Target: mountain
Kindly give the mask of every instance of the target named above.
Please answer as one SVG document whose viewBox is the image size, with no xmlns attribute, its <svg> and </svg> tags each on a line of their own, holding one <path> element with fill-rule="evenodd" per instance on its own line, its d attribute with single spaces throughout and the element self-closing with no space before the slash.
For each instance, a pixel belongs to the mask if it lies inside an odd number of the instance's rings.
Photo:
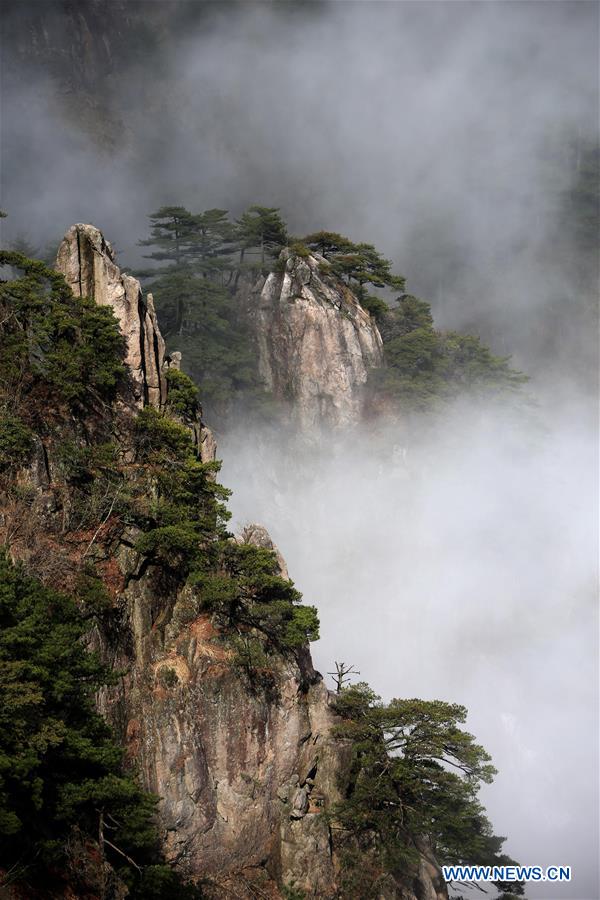
<svg viewBox="0 0 600 900">
<path fill-rule="evenodd" d="M 65 280 L 31 263 L 29 278 L 49 277 L 53 293 L 27 307 L 33 335 L 41 307 L 45 310 L 38 351 L 13 349 L 21 363 L 19 392 L 5 418 L 13 433 L 24 435 L 20 457 L 6 457 L 0 493 L 0 536 L 11 557 L 46 585 L 81 597 L 81 574 L 106 598 L 100 613 L 91 618 L 88 642 L 120 677 L 98 693 L 98 704 L 146 789 L 158 795 L 158 828 L 163 855 L 183 877 L 199 884 L 205 897 L 339 897 L 343 875 L 341 845 L 331 815 L 351 780 L 352 743 L 337 736 L 336 699 L 313 667 L 307 641 L 318 631 L 313 609 L 300 604 L 281 557 L 264 528 L 255 524 L 235 538 L 225 530 L 224 491 L 216 481 L 215 442 L 203 421 L 194 386 L 179 370 L 179 355 L 166 353 L 150 294 L 144 298 L 138 280 L 119 271 L 111 246 L 97 228 L 79 223 L 68 230 L 58 252 L 57 267 Z M 356 414 L 365 358 L 374 364 L 382 358 L 378 331 L 350 295 L 344 308 L 318 273 L 318 260 L 284 257 L 285 271 L 267 278 L 258 291 L 261 326 L 278 353 L 263 349 L 263 363 L 278 386 L 291 376 L 284 362 L 298 343 L 297 395 L 301 417 L 309 424 L 324 409 L 346 422 Z M 442 900 L 448 896 L 432 853 L 424 842 L 414 860 L 381 876 L 377 897 Z M 87 346 L 87 320 L 70 330 L 65 303 L 76 317 L 78 305 L 93 318 L 95 307 L 114 313 L 120 360 L 106 373 L 115 345 L 100 346 L 106 316 L 91 319 L 93 360 L 79 368 L 79 355 Z M 9 887 L 10 897 L 125 896 L 122 887 L 110 894 L 79 872 L 79 888 L 66 873 L 60 889 Z M 9 257 L 12 266 L 28 266 L 22 259 Z M 91 837 L 87 858 L 98 856 Z M 322 377 L 324 390 L 314 391 Z"/>
</svg>

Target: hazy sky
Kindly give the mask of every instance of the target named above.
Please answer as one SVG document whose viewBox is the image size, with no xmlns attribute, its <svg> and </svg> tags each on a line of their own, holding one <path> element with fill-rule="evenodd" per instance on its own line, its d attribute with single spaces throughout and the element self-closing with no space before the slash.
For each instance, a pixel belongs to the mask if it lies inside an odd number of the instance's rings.
<svg viewBox="0 0 600 900">
<path fill-rule="evenodd" d="M 432 301 L 437 322 L 445 327 L 478 327 L 501 353 L 515 352 L 520 366 L 554 373 L 534 386 L 561 398 L 542 414 L 545 427 L 508 424 L 493 409 L 485 419 L 463 408 L 436 430 L 417 430 L 409 444 L 390 433 L 333 440 L 310 451 L 295 437 L 231 434 L 222 445 L 225 483 L 234 488 L 233 508 L 239 522 L 260 521 L 270 529 L 307 601 L 318 604 L 324 636 L 313 652 L 323 672 L 338 658 L 353 663 L 382 695 L 436 697 L 464 703 L 470 708 L 469 726 L 493 756 L 501 775 L 483 794 L 497 832 L 509 835 L 508 850 L 523 864 L 572 864 L 575 884 L 528 893 L 543 900 L 593 900 L 600 895 L 597 879 L 597 431 L 595 421 L 573 392 L 568 367 L 581 359 L 582 336 L 567 332 L 574 287 L 551 244 L 562 223 L 561 195 L 576 176 L 581 148 L 598 137 L 598 3 L 589 2 L 381 2 L 190 4 L 183 28 L 180 4 L 136 4 L 156 27 L 157 41 L 127 49 L 137 30 L 127 31 L 109 66 L 91 77 L 88 100 L 66 85 L 60 26 L 53 67 L 32 52 L 16 66 L 6 49 L 2 83 L 2 207 L 9 211 L 5 236 L 28 235 L 35 242 L 57 241 L 73 221 L 94 222 L 116 246 L 122 263 L 136 263 L 148 213 L 163 202 L 197 210 L 217 206 L 239 212 L 250 203 L 276 204 L 297 234 L 322 227 L 377 244 L 408 279 L 408 289 Z M 545 339 L 551 331 L 564 357 L 559 381 Z"/>
<path fill-rule="evenodd" d="M 70 43 L 54 54 L 53 65 L 4 65 L 2 183 L 8 235 L 28 231 L 36 241 L 55 240 L 75 221 L 92 221 L 107 232 L 130 264 L 137 255 L 136 241 L 147 232 L 146 214 L 162 203 L 179 203 L 198 210 L 216 205 L 238 212 L 250 202 L 278 205 L 297 233 L 324 226 L 379 245 L 408 279 L 408 289 L 432 300 L 438 323 L 446 327 L 479 327 L 502 353 L 517 352 L 517 362 L 532 366 L 548 329 L 547 311 L 551 303 L 572 304 L 572 291 L 548 244 L 561 218 L 560 194 L 576 174 L 579 150 L 598 130 L 598 4 L 571 2 L 510 2 L 156 3 L 131 4 L 142 16 L 128 30 L 118 15 L 102 37 L 112 48 L 111 64 L 81 63 L 96 107 L 63 81 Z M 154 23 L 157 36 L 145 52 L 140 26 Z M 69 42 L 69 29 L 49 29 L 55 41 Z M 19 6 L 44 10 L 44 3 Z"/>
</svg>

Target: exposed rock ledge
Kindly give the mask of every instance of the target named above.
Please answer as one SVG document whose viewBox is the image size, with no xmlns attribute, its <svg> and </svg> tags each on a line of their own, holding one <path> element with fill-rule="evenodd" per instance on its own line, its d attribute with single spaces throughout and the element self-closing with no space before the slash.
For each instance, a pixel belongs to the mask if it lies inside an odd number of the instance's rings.
<svg viewBox="0 0 600 900">
<path fill-rule="evenodd" d="M 327 274 L 327 261 L 317 253 L 304 258 L 284 248 L 280 256 L 280 265 L 284 268 L 260 279 L 250 297 L 250 306 L 255 316 L 261 378 L 278 399 L 290 402 L 290 416 L 308 433 L 321 424 L 337 427 L 359 424 L 364 410 L 363 388 L 367 380 L 369 369 L 383 365 L 383 345 L 377 326 L 352 293 L 339 279 Z"/>
</svg>

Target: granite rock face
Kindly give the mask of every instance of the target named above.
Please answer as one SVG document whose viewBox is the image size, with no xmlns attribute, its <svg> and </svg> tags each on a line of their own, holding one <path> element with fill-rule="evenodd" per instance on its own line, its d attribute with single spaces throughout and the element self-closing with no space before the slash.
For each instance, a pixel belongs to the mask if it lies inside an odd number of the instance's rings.
<svg viewBox="0 0 600 900">
<path fill-rule="evenodd" d="M 259 369 L 266 386 L 279 399 L 289 402 L 290 417 L 307 432 L 323 424 L 338 427 L 360 423 L 364 410 L 364 389 L 369 369 L 383 365 L 382 339 L 375 323 L 358 302 L 351 290 L 338 279 L 327 273 L 327 261 L 317 253 L 302 257 L 284 248 L 279 259 L 279 269 L 259 281 L 250 297 L 250 306 L 254 316 L 260 357 Z"/>
<path fill-rule="evenodd" d="M 164 341 L 159 329 L 151 293 L 144 299 L 139 281 L 131 276 L 122 273 L 116 264 L 113 250 L 100 231 L 92 225 L 76 224 L 67 231 L 58 251 L 56 267 L 63 275 L 76 296 L 87 297 L 104 306 L 110 306 L 118 320 L 126 343 L 126 354 L 125 361 L 130 371 L 134 389 L 134 397 L 139 407 L 148 404 L 158 407 L 166 400 L 166 385 L 163 370 L 165 351 Z"/>
<path fill-rule="evenodd" d="M 160 813 L 167 855 L 186 873 L 212 879 L 217 897 L 224 882 L 233 883 L 242 897 L 252 884 L 274 887 L 292 881 L 302 885 L 310 897 L 335 897 L 335 876 L 329 829 L 318 807 L 310 808 L 309 796 L 335 775 L 336 757 L 328 749 L 328 733 L 333 716 L 328 706 L 328 692 L 320 681 L 303 690 L 299 673 L 291 667 L 278 673 L 276 699 L 251 690 L 232 666 L 227 652 L 215 644 L 208 619 L 198 617 L 181 629 L 175 638 L 149 663 L 156 675 L 152 690 L 133 705 L 128 727 L 137 737 L 136 749 L 148 787 L 161 796 Z M 160 677 L 166 668 L 177 677 Z M 304 804 L 299 808 L 297 794 L 303 794 Z M 303 867 L 302 860 L 310 857 L 310 867 Z"/>
<path fill-rule="evenodd" d="M 136 278 L 121 272 L 116 263 L 114 251 L 99 229 L 89 224 L 74 224 L 66 233 L 58 250 L 56 267 L 63 275 L 76 296 L 91 298 L 100 305 L 111 307 L 119 323 L 126 347 L 125 362 L 129 371 L 133 404 L 138 409 L 148 405 L 158 408 L 164 407 L 167 401 L 167 381 L 165 375 L 169 368 L 180 369 L 181 355 L 178 351 L 166 356 L 164 339 L 161 334 L 151 292 L 144 298 L 140 283 Z M 203 463 L 216 459 L 216 443 L 210 430 L 199 417 L 197 421 L 184 423 L 190 428 L 195 446 Z"/>
<path fill-rule="evenodd" d="M 281 896 L 277 884 L 293 884 L 311 898 L 334 898 L 337 890 L 337 874 L 329 826 L 322 814 L 324 805 L 338 798 L 338 780 L 344 753 L 329 734 L 335 719 L 329 692 L 313 668 L 308 648 L 294 660 L 275 662 L 266 685 L 252 685 L 236 665 L 231 649 L 221 639 L 208 614 L 196 614 L 193 592 L 184 587 L 173 596 L 157 597 L 157 572 L 150 567 L 139 579 L 131 578 L 134 557 L 124 546 L 117 559 L 128 585 L 121 596 L 125 630 L 132 634 L 131 649 L 121 661 L 130 673 L 120 696 L 104 697 L 106 716 L 121 724 L 128 753 L 141 768 L 146 786 L 161 798 L 159 809 L 166 855 L 187 875 L 209 879 L 208 895 L 225 899 L 231 890 L 238 897 Z M 282 574 L 287 577 L 285 562 L 263 525 L 249 525 L 237 540 L 274 551 Z"/>
</svg>

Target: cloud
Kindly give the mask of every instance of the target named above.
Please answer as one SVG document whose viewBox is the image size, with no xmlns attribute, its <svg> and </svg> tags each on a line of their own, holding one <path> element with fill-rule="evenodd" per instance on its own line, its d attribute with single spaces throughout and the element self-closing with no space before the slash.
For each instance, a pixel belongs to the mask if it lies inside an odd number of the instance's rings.
<svg viewBox="0 0 600 900">
<path fill-rule="evenodd" d="M 148 2 L 132 7 L 131 19 L 122 16 L 97 34 L 98 57 L 74 56 L 73 24 L 58 30 L 52 68 L 45 64 L 6 66 L 3 163 L 4 201 L 13 218 L 8 228 L 33 232 L 37 240 L 57 239 L 72 221 L 92 220 L 107 232 L 130 264 L 139 256 L 135 241 L 147 232 L 146 214 L 161 203 L 181 203 L 197 209 L 220 205 L 236 212 L 252 202 L 279 205 L 297 233 L 323 226 L 378 245 L 408 278 L 409 289 L 433 301 L 438 322 L 444 326 L 477 328 L 503 352 L 517 352 L 519 363 L 532 368 L 544 351 L 550 305 L 576 305 L 569 279 L 548 248 L 563 214 L 560 195 L 577 174 L 578 148 L 598 135 L 598 7 L 588 3 L 482 3 L 168 4 Z M 101 29 L 90 5 L 80 7 L 89 28 Z M 100 53 L 105 41 L 112 52 L 110 66 Z M 88 91 L 78 94 L 74 65 Z M 56 59 L 72 60 L 62 71 Z"/>
<path fill-rule="evenodd" d="M 573 884 L 527 889 L 531 898 L 588 900 L 598 895 L 598 579 L 597 440 L 593 423 L 581 409 L 552 409 L 541 430 L 498 409 L 476 410 L 462 404 L 434 425 L 425 419 L 409 432 L 389 429 L 328 436 L 314 446 L 297 434 L 263 434 L 248 425 L 222 439 L 223 481 L 234 490 L 232 504 L 236 526 L 255 520 L 265 524 L 286 558 L 291 575 L 309 603 L 318 605 L 322 638 L 312 649 L 319 670 L 329 672 L 335 659 L 353 663 L 382 696 L 437 698 L 464 704 L 469 710 L 468 727 L 492 755 L 500 775 L 481 793 L 497 833 L 508 836 L 507 851 L 524 864 L 573 866 Z"/>
</svg>

